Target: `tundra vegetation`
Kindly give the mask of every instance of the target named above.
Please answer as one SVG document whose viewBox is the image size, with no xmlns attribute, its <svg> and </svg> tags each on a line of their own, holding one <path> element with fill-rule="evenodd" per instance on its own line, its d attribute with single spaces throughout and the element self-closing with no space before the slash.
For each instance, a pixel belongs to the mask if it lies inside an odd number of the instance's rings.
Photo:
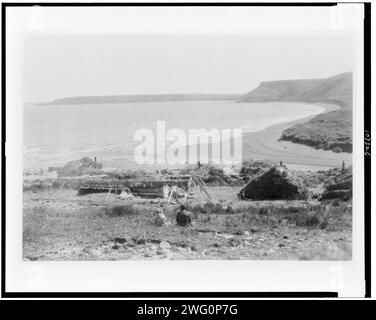
<svg viewBox="0 0 376 320">
<path fill-rule="evenodd" d="M 181 170 L 163 170 L 157 175 L 186 174 L 200 176 L 211 199 L 197 187 L 192 188 L 186 198 L 178 193 L 176 197 L 149 199 L 133 195 L 121 199 L 117 193 L 92 193 L 78 196 L 79 183 L 74 178 L 67 183 L 62 177 L 24 182 L 23 215 L 23 260 L 113 260 L 136 259 L 218 259 L 347 260 L 351 259 L 352 219 L 352 197 L 323 199 L 322 194 L 335 188 L 335 178 L 341 173 L 339 169 L 314 172 L 290 172 L 299 183 L 305 186 L 306 190 L 299 199 L 252 200 L 239 198 L 239 192 L 243 186 L 274 167 L 274 163 L 259 161 L 245 161 L 237 173 L 229 173 L 220 167 L 207 165 L 187 167 Z M 116 178 L 139 177 L 151 177 L 152 173 L 145 171 L 116 172 Z M 179 212 L 188 217 L 187 223 L 179 225 L 176 218 Z M 97 167 L 97 174 L 111 174 Z M 86 160 L 87 170 L 92 170 L 92 164 Z"/>
</svg>

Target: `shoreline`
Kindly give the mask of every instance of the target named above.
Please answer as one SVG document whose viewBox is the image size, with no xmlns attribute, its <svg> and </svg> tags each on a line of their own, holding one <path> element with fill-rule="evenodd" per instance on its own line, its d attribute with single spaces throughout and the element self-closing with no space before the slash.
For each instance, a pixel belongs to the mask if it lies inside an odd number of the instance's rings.
<svg viewBox="0 0 376 320">
<path fill-rule="evenodd" d="M 314 105 L 324 110 L 320 113 L 316 113 L 297 119 L 270 125 L 260 130 L 256 131 L 243 132 L 242 141 L 242 159 L 245 160 L 251 159 L 256 160 L 267 160 L 279 163 L 281 161 L 292 168 L 294 167 L 298 170 L 317 170 L 341 166 L 343 159 L 347 165 L 352 164 L 352 154 L 348 153 L 335 153 L 331 151 L 318 150 L 311 147 L 286 141 L 279 141 L 280 136 L 284 130 L 298 123 L 304 123 L 317 116 L 317 115 L 340 109 L 340 107 L 336 105 L 324 103 L 308 103 L 304 103 Z M 103 163 L 104 167 L 127 170 L 135 170 L 142 169 L 153 170 L 167 168 L 181 168 L 185 165 L 157 165 L 159 164 L 141 166 L 128 159 L 119 157 L 118 159 L 111 158 L 100 160 Z M 26 168 L 23 172 L 39 170 L 42 167 L 34 168 L 36 169 Z M 46 169 L 50 166 L 56 166 L 52 164 L 41 169 Z M 301 103 L 299 102 L 290 102 L 293 103 Z"/>
<path fill-rule="evenodd" d="M 301 144 L 294 143 L 289 141 L 279 141 L 281 135 L 284 130 L 298 123 L 304 123 L 317 116 L 317 114 L 298 119 L 270 126 L 261 131 L 245 133 L 243 136 L 243 159 L 269 160 L 277 162 L 281 161 L 284 163 L 293 167 L 321 168 L 325 168 L 340 167 L 343 160 L 348 165 L 352 164 L 352 153 L 340 152 L 342 153 L 335 153 L 330 150 L 325 150 L 317 149 Z M 326 109 L 321 114 L 340 109 L 338 105 L 323 103 L 312 103 Z"/>
<path fill-rule="evenodd" d="M 286 123 L 298 123 L 301 121 L 305 121 L 310 119 L 321 114 L 341 108 L 335 105 L 325 104 L 313 103 L 294 101 L 291 102 L 287 101 L 270 101 L 269 103 L 273 103 L 275 102 L 280 103 L 284 103 L 302 105 L 313 106 L 319 108 L 319 112 L 313 112 L 310 114 L 296 117 L 292 118 L 287 118 L 276 120 L 265 126 L 261 128 L 250 130 L 245 127 L 243 135 L 255 133 L 263 131 L 275 126 L 282 125 Z M 245 103 L 251 104 L 253 103 L 246 102 Z"/>
</svg>

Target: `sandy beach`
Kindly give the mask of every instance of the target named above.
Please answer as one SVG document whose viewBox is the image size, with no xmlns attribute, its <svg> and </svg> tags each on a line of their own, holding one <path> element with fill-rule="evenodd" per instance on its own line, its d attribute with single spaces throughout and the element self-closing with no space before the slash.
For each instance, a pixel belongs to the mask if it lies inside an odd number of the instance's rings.
<svg viewBox="0 0 376 320">
<path fill-rule="evenodd" d="M 297 170 L 310 171 L 323 170 L 335 167 L 340 167 L 345 160 L 346 167 L 352 163 L 352 153 L 343 152 L 338 153 L 328 150 L 316 149 L 312 147 L 287 141 L 278 141 L 282 133 L 285 129 L 289 128 L 298 123 L 304 123 L 317 116 L 317 113 L 306 117 L 269 126 L 264 129 L 259 131 L 243 133 L 242 143 L 243 145 L 242 156 L 243 160 L 268 160 L 279 163 L 281 161 L 291 169 Z M 122 159 L 115 159 L 108 161 L 104 161 L 104 164 L 110 164 L 110 166 L 119 168 L 126 167 L 127 169 L 144 168 L 154 169 L 156 165 L 150 166 L 140 166 L 131 162 L 126 162 Z M 315 103 L 314 105 L 324 108 L 323 114 L 341 108 L 336 105 L 323 103 Z M 185 167 L 177 165 L 174 167 Z"/>
<path fill-rule="evenodd" d="M 51 166 L 61 166 L 70 161 L 79 159 L 85 156 L 98 159 L 108 169 L 132 169 L 147 168 L 151 170 L 164 168 L 181 167 L 185 165 L 145 165 L 141 166 L 135 163 L 133 151 L 135 143 L 132 139 L 133 133 L 137 126 L 154 127 L 156 117 L 151 117 L 150 121 L 140 125 L 136 123 L 133 129 L 128 128 L 131 122 L 125 123 L 119 120 L 112 126 L 113 117 L 106 118 L 101 136 L 96 135 L 96 112 L 105 118 L 103 112 L 107 113 L 108 108 L 117 112 L 130 112 L 128 106 L 107 105 L 92 113 L 89 106 L 73 108 L 61 107 L 55 112 L 60 112 L 59 116 L 50 125 L 58 128 L 57 134 L 47 128 L 43 129 L 34 128 L 39 134 L 36 138 L 35 143 L 24 156 L 25 170 L 37 171 L 41 169 L 46 170 Z M 223 125 L 224 121 L 232 122 L 228 119 L 236 110 L 244 112 L 238 125 L 249 127 L 253 132 L 243 132 L 242 160 L 259 159 L 270 160 L 287 164 L 293 169 L 306 170 L 315 170 L 341 166 L 343 159 L 348 166 L 352 161 L 352 155 L 348 153 L 335 153 L 331 151 L 318 150 L 304 145 L 279 140 L 283 131 L 297 123 L 304 123 L 317 115 L 317 111 L 308 116 L 299 117 L 300 103 L 290 102 L 280 106 L 286 108 L 285 122 L 262 127 L 266 121 L 258 123 L 256 119 L 257 114 L 252 113 L 258 104 L 223 103 L 211 104 L 211 109 L 219 110 L 215 120 L 211 119 L 213 125 Z M 74 122 L 66 128 L 58 127 L 62 125 L 61 117 L 72 118 L 77 112 L 85 117 L 89 113 L 91 118 L 88 123 L 93 125 L 92 131 L 81 131 L 81 124 Z M 185 112 L 185 117 L 192 117 L 198 112 L 202 113 L 202 104 L 193 103 L 187 103 L 179 106 L 179 112 Z M 326 112 L 338 109 L 337 105 L 321 104 L 313 104 L 307 107 Z M 170 122 L 183 128 L 193 121 L 188 119 L 183 123 L 177 118 Z M 272 109 L 272 104 L 265 104 L 264 117 L 280 109 Z M 160 106 L 161 110 L 174 107 L 175 103 L 164 106 Z M 172 112 L 160 114 L 160 116 L 167 119 Z M 45 112 L 51 114 L 51 107 L 46 107 Z M 114 132 L 118 133 L 116 139 L 111 137 Z M 198 127 L 204 127 L 204 124 L 196 123 Z M 145 111 L 150 109 L 149 105 L 144 107 Z M 228 107 L 233 111 L 228 115 Z M 124 115 L 118 119 L 128 119 Z M 34 112 L 41 110 L 39 106 Z M 203 106 L 208 106 L 205 102 Z M 295 113 L 290 111 L 295 109 Z M 106 124 L 108 121 L 111 125 Z"/>
<path fill-rule="evenodd" d="M 341 166 L 343 161 L 349 166 L 352 162 L 352 154 L 343 152 L 341 153 L 335 153 L 331 151 L 317 150 L 311 147 L 286 141 L 279 141 L 282 132 L 286 129 L 298 123 L 304 123 L 316 116 L 311 116 L 297 120 L 283 123 L 271 126 L 261 131 L 250 133 L 246 133 L 243 137 L 243 159 L 265 159 L 278 162 L 281 161 L 293 169 L 307 170 L 324 169 L 330 167 L 337 167 Z M 329 112 L 338 109 L 338 106 L 327 104 L 319 104 L 325 108 L 325 112 Z"/>
</svg>

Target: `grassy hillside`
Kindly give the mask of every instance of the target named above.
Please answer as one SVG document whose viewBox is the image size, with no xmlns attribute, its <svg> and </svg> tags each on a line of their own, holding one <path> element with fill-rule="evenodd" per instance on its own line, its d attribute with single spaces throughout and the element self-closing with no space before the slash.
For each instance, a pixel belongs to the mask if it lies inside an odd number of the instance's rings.
<svg viewBox="0 0 376 320">
<path fill-rule="evenodd" d="M 290 141 L 307 145 L 314 147 L 318 149 L 331 150 L 335 152 L 352 152 L 352 112 L 349 110 L 341 110 L 343 109 L 321 114 L 307 122 L 302 124 L 298 124 L 292 127 L 287 129 L 282 133 L 281 140 Z"/>
<path fill-rule="evenodd" d="M 337 152 L 352 152 L 352 73 L 348 72 L 324 79 L 292 80 L 262 82 L 258 87 L 241 97 L 238 102 L 282 101 L 322 102 L 340 105 L 341 109 L 320 115 L 303 124 L 299 124 L 287 129 L 282 133 L 281 140 L 286 140 L 311 146 L 319 149 L 330 150 Z"/>
<path fill-rule="evenodd" d="M 320 83 L 321 79 L 305 79 L 301 80 L 293 80 L 271 81 L 261 82 L 258 87 L 242 96 L 237 102 L 251 102 L 274 101 L 299 101 L 300 99 L 299 95 L 303 92 L 306 92 L 312 89 Z"/>
</svg>

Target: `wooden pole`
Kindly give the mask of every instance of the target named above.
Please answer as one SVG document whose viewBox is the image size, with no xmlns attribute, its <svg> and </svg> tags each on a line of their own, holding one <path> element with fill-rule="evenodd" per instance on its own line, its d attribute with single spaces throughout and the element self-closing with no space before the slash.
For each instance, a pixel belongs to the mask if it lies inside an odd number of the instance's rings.
<svg viewBox="0 0 376 320">
<path fill-rule="evenodd" d="M 172 187 L 168 200 L 167 204 L 168 203 L 169 204 L 173 193 L 174 191 L 174 190 Z"/>
<path fill-rule="evenodd" d="M 58 193 L 62 190 L 64 186 L 66 181 L 64 180 L 63 184 L 62 185 L 59 189 L 60 190 L 54 192 L 54 194 L 53 192 L 49 198 L 50 200 L 52 196 Z"/>
<path fill-rule="evenodd" d="M 111 185 L 109 191 L 105 200 L 106 203 L 107 201 L 112 189 L 112 187 Z"/>
<path fill-rule="evenodd" d="M 201 189 L 206 195 L 209 199 L 210 200 L 212 200 L 212 198 L 205 188 L 204 186 L 204 182 L 200 179 L 202 178 L 198 178 L 197 180 L 199 183 L 199 185 Z"/>
</svg>

